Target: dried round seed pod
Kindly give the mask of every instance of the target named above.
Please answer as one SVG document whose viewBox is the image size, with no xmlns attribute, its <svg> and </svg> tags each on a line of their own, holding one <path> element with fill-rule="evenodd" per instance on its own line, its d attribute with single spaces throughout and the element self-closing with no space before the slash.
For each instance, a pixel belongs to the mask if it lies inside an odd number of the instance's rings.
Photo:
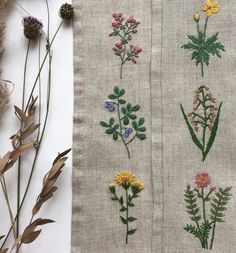
<svg viewBox="0 0 236 253">
<path fill-rule="evenodd" d="M 65 4 L 62 5 L 60 9 L 60 12 L 59 13 L 61 18 L 65 20 L 69 20 L 73 18 L 74 14 L 74 10 L 72 5 L 70 4 L 65 3 Z"/>
<path fill-rule="evenodd" d="M 38 36 L 41 32 L 42 27 L 43 29 L 43 24 L 37 18 L 30 16 L 23 18 L 24 34 L 27 39 L 33 40 L 37 39 Z"/>
</svg>

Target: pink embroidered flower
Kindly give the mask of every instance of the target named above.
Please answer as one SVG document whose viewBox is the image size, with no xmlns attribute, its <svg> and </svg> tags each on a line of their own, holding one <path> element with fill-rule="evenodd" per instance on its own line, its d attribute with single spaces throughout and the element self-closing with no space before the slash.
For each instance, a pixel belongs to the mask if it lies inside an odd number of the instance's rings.
<svg viewBox="0 0 236 253">
<path fill-rule="evenodd" d="M 122 42 L 118 42 L 114 45 L 119 49 L 122 49 L 123 45 L 123 43 Z"/>
<path fill-rule="evenodd" d="M 127 20 L 127 23 L 130 23 L 135 24 L 136 22 L 136 18 L 135 20 L 134 16 L 130 16 Z"/>
<path fill-rule="evenodd" d="M 112 14 L 113 18 L 117 21 L 120 21 L 123 15 L 121 14 L 123 13 L 114 13 Z"/>
<path fill-rule="evenodd" d="M 210 185 L 211 183 L 211 178 L 207 172 L 201 172 L 203 173 L 198 173 L 195 178 L 195 183 L 198 189 L 199 188 L 204 188 Z"/>
<path fill-rule="evenodd" d="M 142 52 L 142 48 L 136 45 L 135 45 L 131 48 L 133 48 L 133 51 L 135 55 L 137 55 Z"/>
<path fill-rule="evenodd" d="M 118 29 L 120 24 L 118 21 L 114 21 L 116 22 L 112 22 L 112 26 L 114 29 Z"/>
</svg>

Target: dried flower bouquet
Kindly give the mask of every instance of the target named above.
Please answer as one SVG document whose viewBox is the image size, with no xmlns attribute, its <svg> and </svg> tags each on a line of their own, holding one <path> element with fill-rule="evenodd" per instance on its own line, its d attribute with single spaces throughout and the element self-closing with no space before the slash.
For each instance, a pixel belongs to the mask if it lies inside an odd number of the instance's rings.
<svg viewBox="0 0 236 253">
<path fill-rule="evenodd" d="M 8 210 L 11 224 L 10 228 L 0 238 L 0 253 L 14 252 L 16 253 L 20 252 L 21 246 L 32 242 L 37 239 L 41 231 L 38 227 L 54 222 L 50 219 L 36 218 L 36 216 L 45 202 L 52 198 L 57 189 L 56 182 L 61 173 L 67 159 L 67 155 L 70 151 L 70 149 L 58 154 L 53 163 L 51 168 L 43 179 L 42 188 L 32 209 L 32 215 L 24 229 L 20 231 L 21 212 L 26 198 L 29 194 L 29 189 L 36 168 L 40 150 L 42 149 L 49 116 L 51 92 L 52 53 L 52 47 L 58 34 L 64 23 L 72 19 L 74 14 L 72 5 L 66 3 L 62 5 L 59 11 L 61 22 L 52 37 L 50 35 L 50 9 L 48 0 L 45 0 L 48 18 L 47 31 L 43 30 L 43 23 L 38 19 L 30 15 L 20 4 L 16 2 L 17 5 L 25 11 L 27 15 L 23 19 L 23 29 L 24 35 L 28 42 L 24 64 L 22 91 L 22 102 L 21 106 L 14 106 L 15 115 L 18 119 L 19 125 L 18 130 L 10 138 L 13 149 L 0 156 L 0 183 Z M 26 79 L 29 67 L 28 60 L 30 52 L 35 49 L 31 46 L 33 43 L 38 46 L 38 59 L 35 60 L 39 67 L 35 80 L 33 80 L 30 92 L 28 97 L 26 91 Z M 7 172 L 11 169 L 17 169 L 18 173 L 17 178 L 17 188 L 16 211 L 12 208 L 14 205 L 10 199 L 9 194 Z M 25 189 L 24 193 L 21 195 L 22 183 L 22 177 L 25 176 L 22 166 L 22 161 L 30 150 L 34 152 L 29 153 L 32 157 L 32 163 L 30 166 L 30 172 Z M 8 81 L 2 81 L 0 87 L 0 113 L 3 113 L 9 99 L 9 90 L 5 83 Z M 48 73 L 47 93 L 45 98 L 41 89 L 42 85 L 41 72 L 47 65 Z M 41 59 L 43 41 L 45 44 L 45 56 Z M 46 110 L 45 115 L 41 109 L 42 103 L 46 103 Z M 14 238 L 14 242 L 11 241 L 11 233 Z M 11 178 L 11 181 L 15 180 Z"/>
</svg>

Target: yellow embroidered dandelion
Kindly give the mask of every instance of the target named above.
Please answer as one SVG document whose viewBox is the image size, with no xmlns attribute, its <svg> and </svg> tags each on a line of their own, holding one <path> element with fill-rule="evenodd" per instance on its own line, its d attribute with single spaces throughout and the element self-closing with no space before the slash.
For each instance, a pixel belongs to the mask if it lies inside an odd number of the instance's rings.
<svg viewBox="0 0 236 253">
<path fill-rule="evenodd" d="M 135 178 L 134 174 L 128 171 L 122 171 L 118 173 L 117 172 L 117 176 L 116 174 L 114 181 L 115 179 L 116 184 L 119 186 L 131 185 L 135 180 Z"/>
<path fill-rule="evenodd" d="M 132 184 L 131 182 L 131 186 L 135 187 L 136 188 L 141 191 L 142 190 L 144 189 L 144 184 L 139 180 L 135 180 Z"/>
<path fill-rule="evenodd" d="M 194 21 L 198 22 L 200 19 L 200 14 L 198 13 L 197 12 L 194 16 Z"/>
<path fill-rule="evenodd" d="M 206 0 L 205 6 L 204 4 L 201 9 L 202 9 L 202 11 L 206 12 L 206 16 L 208 17 L 219 12 L 218 3 L 218 1 L 216 1 Z"/>
</svg>

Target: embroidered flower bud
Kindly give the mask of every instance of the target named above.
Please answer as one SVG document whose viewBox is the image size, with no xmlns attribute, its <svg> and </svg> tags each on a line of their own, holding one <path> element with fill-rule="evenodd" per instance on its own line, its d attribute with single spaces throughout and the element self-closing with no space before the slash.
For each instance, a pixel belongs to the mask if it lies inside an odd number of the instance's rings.
<svg viewBox="0 0 236 253">
<path fill-rule="evenodd" d="M 135 45 L 131 48 L 133 49 L 133 53 L 136 55 L 137 55 L 142 52 L 142 48 L 136 45 Z"/>
<path fill-rule="evenodd" d="M 115 192 L 115 185 L 111 183 L 111 184 L 108 185 L 108 189 L 109 187 L 110 192 L 114 194 Z"/>
<path fill-rule="evenodd" d="M 210 190 L 212 192 L 216 190 L 216 187 L 211 187 Z"/>
<path fill-rule="evenodd" d="M 74 14 L 74 10 L 72 5 L 67 3 L 66 3 L 62 5 L 59 12 L 61 18 L 65 20 L 69 20 L 73 18 Z"/>
<path fill-rule="evenodd" d="M 194 20 L 195 22 L 199 22 L 200 18 L 200 14 L 198 13 L 197 12 L 194 16 Z"/>
<path fill-rule="evenodd" d="M 122 42 L 118 42 L 114 45 L 119 49 L 122 49 L 123 45 L 123 43 Z"/>
<path fill-rule="evenodd" d="M 132 58 L 132 61 L 135 65 L 137 62 L 135 58 Z"/>
<path fill-rule="evenodd" d="M 43 25 L 37 18 L 30 16 L 23 18 L 24 34 L 26 38 L 31 40 L 35 40 L 41 32 L 42 27 L 43 29 Z"/>
<path fill-rule="evenodd" d="M 104 102 L 104 106 L 107 110 L 108 109 L 109 112 L 114 112 L 115 110 L 115 108 L 114 103 L 109 100 L 108 100 Z"/>
</svg>

